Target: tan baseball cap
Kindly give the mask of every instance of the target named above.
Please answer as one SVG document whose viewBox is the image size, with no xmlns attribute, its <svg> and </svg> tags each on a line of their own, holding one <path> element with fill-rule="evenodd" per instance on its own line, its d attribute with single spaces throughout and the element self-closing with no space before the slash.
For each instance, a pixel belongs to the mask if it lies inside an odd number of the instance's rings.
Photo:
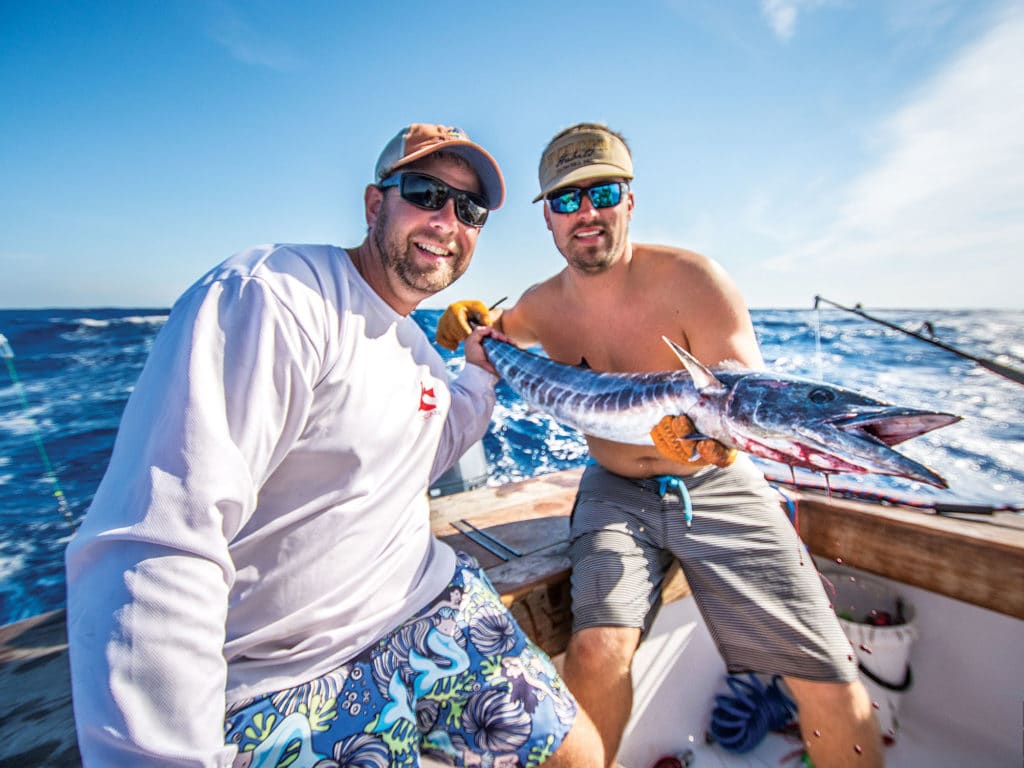
<svg viewBox="0 0 1024 768">
<path fill-rule="evenodd" d="M 544 151 L 539 166 L 538 175 L 541 191 L 532 201 L 537 202 L 550 192 L 560 187 L 571 186 L 590 179 L 615 177 L 633 179 L 633 165 L 629 150 L 621 139 L 609 131 L 593 128 L 588 128 L 577 132 L 573 132 L 553 140 Z"/>
<path fill-rule="evenodd" d="M 392 175 L 397 169 L 437 151 L 451 152 L 465 159 L 477 174 L 488 209 L 494 210 L 500 207 L 504 201 L 505 189 L 502 173 L 495 159 L 484 149 L 469 139 L 468 135 L 457 127 L 417 123 L 403 128 L 385 147 L 378 158 L 375 168 L 375 177 L 377 184 Z"/>
</svg>

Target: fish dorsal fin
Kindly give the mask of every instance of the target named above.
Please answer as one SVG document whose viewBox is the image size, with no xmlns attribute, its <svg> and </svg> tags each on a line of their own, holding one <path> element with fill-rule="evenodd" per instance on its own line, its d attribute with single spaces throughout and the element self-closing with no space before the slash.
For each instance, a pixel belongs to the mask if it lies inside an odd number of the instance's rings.
<svg viewBox="0 0 1024 768">
<path fill-rule="evenodd" d="M 580 363 L 578 365 L 579 368 L 586 370 L 591 370 L 591 367 L 587 361 L 585 357 L 581 357 Z"/>
<path fill-rule="evenodd" d="M 662 336 L 663 340 L 671 348 L 692 378 L 698 391 L 703 391 L 711 389 L 723 389 L 724 386 L 720 380 L 716 378 L 713 372 L 701 363 L 691 354 L 669 338 Z"/>
</svg>

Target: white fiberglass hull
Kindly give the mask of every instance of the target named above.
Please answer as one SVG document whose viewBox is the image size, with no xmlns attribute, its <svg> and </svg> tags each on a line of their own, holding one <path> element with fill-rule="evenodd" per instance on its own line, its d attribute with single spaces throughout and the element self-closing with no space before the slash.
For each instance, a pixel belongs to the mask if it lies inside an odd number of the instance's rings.
<svg viewBox="0 0 1024 768">
<path fill-rule="evenodd" d="M 915 607 L 918 636 L 910 652 L 914 683 L 899 702 L 899 725 L 893 745 L 884 749 L 888 768 L 936 768 L 940 767 L 1003 768 L 1022 764 L 1021 717 L 1024 695 L 1024 664 L 1020 663 L 1024 640 L 1024 621 L 892 581 L 882 580 Z M 694 768 L 800 766 L 799 758 L 779 762 L 800 750 L 800 743 L 792 737 L 770 734 L 754 751 L 737 756 L 705 741 L 715 695 L 729 692 L 725 682 L 726 670 L 691 596 L 664 606 L 646 640 L 642 643 L 634 662 L 634 709 L 618 760 L 624 768 L 649 768 L 662 755 L 694 750 Z"/>
</svg>

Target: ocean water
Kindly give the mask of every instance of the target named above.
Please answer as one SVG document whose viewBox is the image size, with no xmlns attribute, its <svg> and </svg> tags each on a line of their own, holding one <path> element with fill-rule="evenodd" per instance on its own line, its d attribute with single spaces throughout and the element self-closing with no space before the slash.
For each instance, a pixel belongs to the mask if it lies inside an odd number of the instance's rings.
<svg viewBox="0 0 1024 768">
<path fill-rule="evenodd" d="M 6 336 L 14 353 L 0 368 L 0 626 L 64 605 L 63 550 L 89 504 L 107 464 L 121 413 L 168 310 L 0 310 L 0 332 Z M 820 378 L 890 402 L 958 413 L 964 421 L 907 442 L 898 450 L 942 473 L 951 486 L 946 492 L 898 478 L 845 475 L 832 477 L 831 487 L 921 502 L 940 501 L 1024 508 L 1024 387 L 962 358 L 858 316 L 838 311 L 760 310 L 752 313 L 766 363 L 774 370 Z M 491 427 L 483 441 L 493 485 L 581 465 L 588 459 L 581 435 L 528 407 L 501 383 Z M 1024 311 L 924 311 L 877 311 L 871 313 L 913 331 L 930 321 L 935 338 L 972 355 L 1024 370 Z M 414 316 L 432 337 L 439 311 L 419 311 Z M 789 468 L 759 459 L 768 477 L 790 479 Z M 441 350 L 453 372 L 462 366 L 462 357 Z M 821 485 L 821 478 L 800 471 L 798 481 Z M 57 489 L 66 501 L 66 511 L 58 505 Z"/>
</svg>

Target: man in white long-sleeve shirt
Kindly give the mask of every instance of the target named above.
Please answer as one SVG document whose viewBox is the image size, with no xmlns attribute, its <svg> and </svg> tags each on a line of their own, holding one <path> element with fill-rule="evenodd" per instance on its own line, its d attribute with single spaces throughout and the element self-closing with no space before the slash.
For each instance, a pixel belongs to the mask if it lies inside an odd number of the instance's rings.
<svg viewBox="0 0 1024 768">
<path fill-rule="evenodd" d="M 601 741 L 546 657 L 524 637 L 475 563 L 432 537 L 426 487 L 484 434 L 490 419 L 496 379 L 480 346 L 483 328 L 466 345 L 467 365 L 455 381 L 410 314 L 420 301 L 448 286 L 466 270 L 485 219 L 504 199 L 504 183 L 496 161 L 458 129 L 418 123 L 400 131 L 383 150 L 364 196 L 368 236 L 355 248 L 303 245 L 265 246 L 240 253 L 211 270 L 176 301 L 127 406 L 106 475 L 67 554 L 68 622 L 74 705 L 81 754 L 87 766 L 258 766 L 417 765 L 421 753 L 458 765 L 598 765 Z"/>
</svg>

